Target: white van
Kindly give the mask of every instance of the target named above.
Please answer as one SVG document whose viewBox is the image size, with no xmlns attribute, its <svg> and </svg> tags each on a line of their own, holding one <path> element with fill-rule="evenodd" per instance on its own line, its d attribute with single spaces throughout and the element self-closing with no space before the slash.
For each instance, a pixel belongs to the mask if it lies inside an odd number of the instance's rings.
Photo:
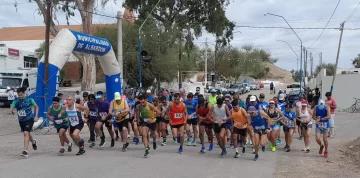
<svg viewBox="0 0 360 178">
<path fill-rule="evenodd" d="M 294 83 L 287 85 L 286 93 L 287 92 L 288 93 L 293 90 L 300 90 L 300 83 Z"/>
<path fill-rule="evenodd" d="M 9 70 L 4 72 L 0 72 L 0 106 L 9 105 L 10 105 L 12 101 L 10 100 L 9 102 L 8 97 L 7 88 L 9 87 L 15 90 L 14 95 L 15 93 L 15 97 L 17 97 L 16 89 L 20 87 L 24 87 L 27 88 L 26 95 L 30 95 L 35 92 L 36 92 L 37 72 L 37 68 L 33 68 L 29 69 Z"/>
</svg>

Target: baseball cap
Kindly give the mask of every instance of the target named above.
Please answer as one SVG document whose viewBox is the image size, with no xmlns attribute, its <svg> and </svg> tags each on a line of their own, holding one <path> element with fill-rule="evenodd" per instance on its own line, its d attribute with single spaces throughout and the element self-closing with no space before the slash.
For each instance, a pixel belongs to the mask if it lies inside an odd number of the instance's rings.
<svg viewBox="0 0 360 178">
<path fill-rule="evenodd" d="M 121 96 L 119 92 L 115 92 L 114 95 L 114 100 L 120 100 L 121 98 Z"/>
<path fill-rule="evenodd" d="M 256 108 L 254 106 L 250 106 L 247 111 L 247 112 L 251 114 L 252 113 L 256 111 Z"/>
<path fill-rule="evenodd" d="M 250 103 L 252 101 L 256 101 L 256 97 L 255 96 L 251 96 L 250 99 Z"/>
<path fill-rule="evenodd" d="M 280 94 L 279 96 L 279 100 L 284 100 L 285 98 L 284 94 Z"/>
<path fill-rule="evenodd" d="M 302 106 L 307 106 L 308 102 L 306 100 L 302 100 L 301 103 Z"/>
<path fill-rule="evenodd" d="M 265 98 L 265 94 L 263 93 L 262 92 L 259 96 L 259 98 Z"/>
<path fill-rule="evenodd" d="M 216 91 L 217 90 L 213 89 L 212 88 L 211 93 L 216 93 Z"/>
<path fill-rule="evenodd" d="M 287 108 L 292 108 L 292 105 L 289 103 L 288 103 L 284 106 Z"/>
<path fill-rule="evenodd" d="M 98 91 L 96 94 L 96 98 L 99 99 L 99 98 L 103 97 L 103 92 L 102 91 Z"/>
<path fill-rule="evenodd" d="M 325 104 L 324 100 L 320 99 L 319 101 L 319 105 L 324 105 Z"/>
<path fill-rule="evenodd" d="M 146 93 L 151 93 L 151 90 L 147 90 Z"/>
</svg>

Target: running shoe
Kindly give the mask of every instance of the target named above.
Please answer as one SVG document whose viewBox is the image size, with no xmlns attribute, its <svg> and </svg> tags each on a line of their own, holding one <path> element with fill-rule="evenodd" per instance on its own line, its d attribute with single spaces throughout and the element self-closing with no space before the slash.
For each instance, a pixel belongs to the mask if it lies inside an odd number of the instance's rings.
<svg viewBox="0 0 360 178">
<path fill-rule="evenodd" d="M 221 157 L 224 156 L 224 151 L 223 149 L 220 155 Z"/>
<path fill-rule="evenodd" d="M 265 146 L 262 146 L 261 150 L 262 148 L 262 152 L 265 152 L 266 148 Z"/>
<path fill-rule="evenodd" d="M 275 146 L 271 148 L 272 152 L 276 152 L 276 146 Z"/>
<path fill-rule="evenodd" d="M 202 146 L 201 149 L 202 150 L 199 152 L 204 153 L 206 152 L 206 150 L 205 146 Z"/>
<path fill-rule="evenodd" d="M 123 144 L 122 151 L 125 152 L 126 150 L 126 144 Z"/>
<path fill-rule="evenodd" d="M 253 154 L 255 154 L 255 149 L 253 147 Z"/>
<path fill-rule="evenodd" d="M 303 136 L 301 136 L 297 139 L 302 140 Z"/>
<path fill-rule="evenodd" d="M 197 141 L 193 141 L 195 142 L 192 142 L 192 146 L 196 146 L 197 145 Z"/>
<path fill-rule="evenodd" d="M 308 148 L 303 148 L 302 151 L 306 151 L 307 149 Z"/>
<path fill-rule="evenodd" d="M 139 138 L 135 138 L 135 144 L 138 145 L 139 143 Z"/>
<path fill-rule="evenodd" d="M 161 145 L 162 146 L 166 146 L 166 142 L 162 142 Z"/>
<path fill-rule="evenodd" d="M 70 142 L 70 144 L 68 146 L 68 152 L 71 152 L 72 150 L 72 142 Z"/>
<path fill-rule="evenodd" d="M 288 147 L 288 145 L 285 145 L 284 149 L 285 151 Z"/>
<path fill-rule="evenodd" d="M 325 146 L 321 145 L 319 151 L 320 156 L 323 152 L 324 147 Z"/>
<path fill-rule="evenodd" d="M 306 153 L 309 153 L 310 151 L 310 149 L 308 147 L 306 150 Z"/>
<path fill-rule="evenodd" d="M 257 161 L 259 158 L 258 154 L 255 154 L 255 156 L 253 160 L 253 161 Z"/>
<path fill-rule="evenodd" d="M 90 140 L 89 138 L 88 143 L 92 143 L 91 138 Z"/>
<path fill-rule="evenodd" d="M 245 147 L 242 148 L 242 153 L 245 153 Z"/>
<path fill-rule="evenodd" d="M 59 150 L 59 154 L 62 155 L 64 154 L 65 150 L 66 149 L 62 148 Z"/>
<path fill-rule="evenodd" d="M 119 136 L 116 136 L 115 141 L 117 141 L 121 138 Z"/>
<path fill-rule="evenodd" d="M 99 145 L 101 147 L 103 147 L 105 144 L 105 139 L 101 139 L 101 141 Z"/>
<path fill-rule="evenodd" d="M 79 143 L 80 147 L 83 147 L 84 145 L 84 140 L 82 139 L 80 139 Z"/>
<path fill-rule="evenodd" d="M 36 139 L 33 139 L 33 143 L 32 144 L 33 150 L 37 150 L 37 144 Z"/>
<path fill-rule="evenodd" d="M 234 158 L 238 158 L 240 155 L 238 152 L 236 152 Z"/>
<path fill-rule="evenodd" d="M 327 158 L 328 158 L 328 152 L 324 152 L 324 157 Z"/>
<path fill-rule="evenodd" d="M 132 137 L 128 134 L 127 137 L 128 138 Z"/>
<path fill-rule="evenodd" d="M 24 150 L 21 155 L 23 157 L 28 157 L 28 155 L 27 151 Z"/>
<path fill-rule="evenodd" d="M 291 150 L 289 146 L 286 150 L 286 152 L 290 152 Z"/>
<path fill-rule="evenodd" d="M 279 138 L 276 142 L 276 145 L 280 145 L 282 142 Z"/>
<path fill-rule="evenodd" d="M 96 146 L 94 142 L 93 142 L 88 146 L 91 148 L 95 147 Z"/>
<path fill-rule="evenodd" d="M 234 148 L 233 142 L 230 142 L 230 148 L 234 149 L 232 148 Z"/>
<path fill-rule="evenodd" d="M 183 149 L 181 147 L 178 149 L 178 153 L 181 154 L 183 153 Z"/>
<path fill-rule="evenodd" d="M 226 156 L 227 155 L 227 151 L 225 147 L 224 152 L 224 156 Z"/>
<path fill-rule="evenodd" d="M 208 151 L 212 151 L 213 149 L 213 144 L 210 144 Z"/>
<path fill-rule="evenodd" d="M 175 139 L 174 144 L 178 144 L 178 143 Z"/>
<path fill-rule="evenodd" d="M 153 142 L 153 148 L 155 151 L 157 147 L 156 142 Z"/>
<path fill-rule="evenodd" d="M 192 144 L 191 140 L 188 139 L 187 146 L 191 146 Z"/>
<path fill-rule="evenodd" d="M 146 147 L 144 157 L 147 157 L 149 154 L 149 149 L 147 148 Z"/>
<path fill-rule="evenodd" d="M 85 150 L 82 148 L 80 148 L 78 153 L 76 154 L 77 156 L 81 155 L 85 153 Z"/>
</svg>

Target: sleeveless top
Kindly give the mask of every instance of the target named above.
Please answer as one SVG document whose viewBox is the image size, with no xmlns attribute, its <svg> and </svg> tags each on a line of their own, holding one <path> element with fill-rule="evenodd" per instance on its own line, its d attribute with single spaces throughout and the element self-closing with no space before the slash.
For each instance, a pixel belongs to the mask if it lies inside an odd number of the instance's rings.
<svg viewBox="0 0 360 178">
<path fill-rule="evenodd" d="M 274 112 L 272 113 L 270 113 L 270 107 L 267 111 L 267 115 L 271 118 L 271 125 L 276 125 L 281 123 L 278 122 L 274 120 L 278 120 L 279 116 L 279 112 L 278 114 L 276 108 L 274 108 Z"/>
<path fill-rule="evenodd" d="M 144 107 L 140 105 L 139 106 L 140 119 L 144 122 L 148 122 L 149 119 L 151 119 L 154 121 L 152 122 L 153 124 L 156 120 L 154 113 L 150 108 L 148 105 L 148 104 L 147 102 L 145 107 Z"/>
<path fill-rule="evenodd" d="M 217 98 L 216 94 L 215 96 L 210 95 L 209 98 L 209 102 L 208 100 L 209 103 L 214 105 L 214 103 L 215 105 L 217 101 L 216 97 Z"/>
<path fill-rule="evenodd" d="M 62 107 L 60 104 L 60 108 L 57 110 L 52 106 L 51 105 L 51 110 L 50 115 L 54 117 L 54 127 L 56 128 L 60 128 L 60 126 L 66 125 L 64 126 L 69 126 L 69 121 L 64 121 L 65 118 L 67 118 L 67 114 L 66 113 L 62 114 L 62 117 L 60 118 L 58 118 L 58 116 L 61 112 L 62 111 Z"/>
<path fill-rule="evenodd" d="M 89 102 L 87 102 L 87 105 L 89 109 L 89 119 L 96 120 L 97 118 L 97 108 L 95 103 L 93 104 L 92 104 Z"/>
<path fill-rule="evenodd" d="M 76 104 L 75 102 L 73 107 L 75 107 L 71 110 L 69 109 L 67 105 L 66 106 L 66 112 L 68 116 L 71 126 L 76 126 L 82 122 L 83 122 L 81 118 L 79 118 L 78 113 L 76 108 Z"/>
<path fill-rule="evenodd" d="M 320 109 L 320 106 L 316 106 L 316 116 L 320 116 L 320 118 L 323 118 L 327 116 L 327 109 L 325 105 L 324 108 Z M 325 129 L 329 128 L 329 119 L 327 120 L 320 120 L 316 125 L 317 128 L 327 128 Z"/>
<path fill-rule="evenodd" d="M 248 124 L 247 123 L 247 117 L 244 116 L 241 109 L 239 109 L 239 111 L 232 110 L 231 113 L 234 118 L 234 126 L 239 129 L 243 129 L 247 128 Z"/>
<path fill-rule="evenodd" d="M 202 109 L 199 105 L 197 108 L 197 114 L 201 116 L 202 117 L 206 117 L 209 112 L 208 103 L 205 103 L 205 107 L 203 108 Z M 204 123 L 211 123 L 213 122 L 209 119 L 205 119 L 201 121 Z"/>
<path fill-rule="evenodd" d="M 183 103 L 181 101 L 180 106 L 176 106 L 176 104 L 174 103 L 172 103 L 172 107 L 170 113 L 170 120 L 172 121 L 172 125 L 180 125 L 185 123 L 185 119 L 184 112 L 185 108 L 183 107 L 185 107 Z"/>
<path fill-rule="evenodd" d="M 161 105 L 161 111 L 162 113 L 166 112 L 167 108 L 168 110 L 168 105 L 164 106 L 165 105 Z M 168 115 L 165 114 L 163 118 L 166 120 L 169 120 Z"/>
<path fill-rule="evenodd" d="M 261 117 L 261 115 L 260 110 L 256 111 L 259 113 L 255 116 L 251 116 L 252 118 L 252 125 L 256 130 L 265 129 L 267 128 L 267 124 L 266 120 Z"/>
<path fill-rule="evenodd" d="M 308 108 L 306 108 L 305 113 L 302 113 L 302 112 L 301 108 L 299 112 L 299 117 L 301 121 L 307 121 L 305 122 L 311 121 L 307 124 L 309 125 L 312 124 L 310 115 L 308 111 Z"/>
<path fill-rule="evenodd" d="M 219 108 L 217 104 L 216 104 L 212 107 L 214 107 L 214 115 L 215 123 L 219 123 L 223 121 L 222 120 L 227 118 L 226 114 L 226 110 L 225 107 L 228 107 L 224 104 Z"/>
<path fill-rule="evenodd" d="M 113 110 L 114 116 L 113 120 L 114 118 L 117 122 L 122 121 L 125 119 L 129 119 L 129 114 L 126 115 L 125 118 L 121 118 L 116 116 L 120 113 L 122 113 L 120 112 L 126 109 L 125 102 L 125 101 L 126 100 L 122 99 L 120 100 L 120 104 L 116 104 L 118 103 L 114 100 L 113 101 Z M 115 118 L 116 117 L 118 118 Z"/>
</svg>

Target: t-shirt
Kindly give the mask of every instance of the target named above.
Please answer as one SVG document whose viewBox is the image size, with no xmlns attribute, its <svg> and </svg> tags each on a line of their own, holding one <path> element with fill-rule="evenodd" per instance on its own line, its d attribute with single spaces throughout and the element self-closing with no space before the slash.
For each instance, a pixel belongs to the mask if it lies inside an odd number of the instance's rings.
<svg viewBox="0 0 360 178">
<path fill-rule="evenodd" d="M 25 121 L 34 119 L 34 113 L 32 112 L 32 108 L 33 106 L 37 106 L 36 102 L 31 98 L 26 97 L 23 99 L 16 98 L 12 103 L 11 106 L 12 109 L 16 109 L 17 111 L 19 121 Z"/>
<path fill-rule="evenodd" d="M 152 95 L 148 96 L 148 99 L 147 99 L 149 103 L 153 103 L 154 97 Z"/>
<path fill-rule="evenodd" d="M 282 102 L 279 101 L 277 105 L 277 108 L 281 110 L 282 111 L 286 110 L 285 109 L 286 102 L 282 101 Z"/>
<path fill-rule="evenodd" d="M 77 95 L 76 93 L 75 97 L 74 95 L 75 101 L 79 99 L 80 100 L 81 99 L 81 95 Z"/>
<path fill-rule="evenodd" d="M 106 100 L 102 101 L 104 102 L 99 102 L 98 99 L 95 103 L 97 108 L 98 108 L 98 116 L 103 117 L 101 116 L 107 115 L 109 111 L 110 103 Z"/>
<path fill-rule="evenodd" d="M 133 116 L 135 107 L 135 101 L 136 100 L 132 99 L 127 98 L 126 100 L 130 108 L 130 115 Z"/>
<path fill-rule="evenodd" d="M 196 111 L 196 107 L 198 104 L 199 103 L 195 100 L 192 100 L 191 102 L 187 100 L 185 100 L 184 103 L 186 105 L 188 114 L 189 115 L 193 114 L 193 117 L 191 118 L 197 118 L 197 115 L 193 113 L 197 112 Z"/>
<path fill-rule="evenodd" d="M 264 111 L 268 109 L 269 108 L 269 104 L 265 101 L 261 102 L 258 102 L 258 103 Z"/>
<path fill-rule="evenodd" d="M 335 114 L 335 109 L 332 109 L 331 106 L 336 106 L 336 101 L 332 96 L 330 100 L 326 99 L 325 101 L 326 105 L 329 105 L 330 107 L 330 112 L 331 114 Z"/>
</svg>

